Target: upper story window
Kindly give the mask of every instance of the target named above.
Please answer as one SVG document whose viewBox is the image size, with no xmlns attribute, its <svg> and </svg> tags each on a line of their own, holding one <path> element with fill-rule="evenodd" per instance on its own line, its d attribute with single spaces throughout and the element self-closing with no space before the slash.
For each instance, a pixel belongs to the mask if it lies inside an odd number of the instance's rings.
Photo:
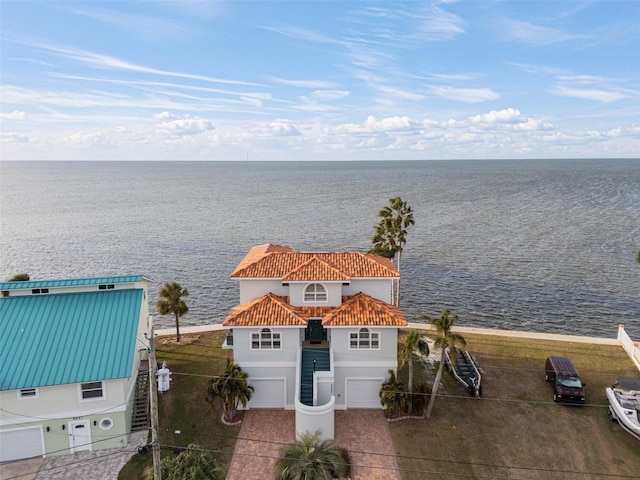
<svg viewBox="0 0 640 480">
<path fill-rule="evenodd" d="M 327 293 L 325 288 L 323 285 L 316 283 L 308 285 L 305 289 L 304 294 L 304 301 L 309 302 L 323 302 L 327 300 Z"/>
<path fill-rule="evenodd" d="M 281 349 L 281 334 L 272 332 L 271 329 L 265 328 L 259 332 L 251 334 L 251 349 Z"/>
<path fill-rule="evenodd" d="M 380 349 L 379 332 L 373 332 L 366 328 L 362 328 L 355 332 L 350 332 L 350 349 Z"/>
<path fill-rule="evenodd" d="M 81 399 L 86 400 L 103 399 L 104 395 L 103 382 L 90 382 L 86 383 L 81 383 Z"/>
<path fill-rule="evenodd" d="M 34 398 L 38 398 L 38 392 L 36 388 L 27 388 L 25 389 L 21 389 L 19 392 L 19 398 L 21 399 Z"/>
</svg>

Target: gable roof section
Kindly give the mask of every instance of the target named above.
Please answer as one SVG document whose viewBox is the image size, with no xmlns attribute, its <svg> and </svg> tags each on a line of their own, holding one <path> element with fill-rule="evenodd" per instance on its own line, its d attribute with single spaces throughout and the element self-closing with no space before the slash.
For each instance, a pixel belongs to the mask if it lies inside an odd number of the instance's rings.
<svg viewBox="0 0 640 480">
<path fill-rule="evenodd" d="M 390 326 L 399 327 L 408 325 L 407 321 L 399 307 L 391 305 L 361 292 L 350 297 L 330 313 L 323 318 L 322 325 L 326 327 L 345 326 Z"/>
<path fill-rule="evenodd" d="M 126 276 L 115 276 L 73 279 L 45 280 L 35 280 L 12 282 L 0 282 L 0 290 L 13 290 L 39 288 L 47 288 L 94 285 L 107 284 L 136 283 L 144 280 L 149 281 L 151 280 L 141 275 L 130 275 Z"/>
<path fill-rule="evenodd" d="M 0 298 L 0 390 L 7 390 L 40 387 L 130 377 L 143 298 L 143 289 L 116 289 L 88 292 L 7 297 Z"/>
<path fill-rule="evenodd" d="M 293 270 L 282 277 L 282 281 L 290 282 L 293 281 L 309 281 L 309 279 L 313 279 L 313 281 L 350 281 L 351 277 L 343 273 L 335 267 L 329 264 L 325 261 L 319 258 L 314 256 L 305 263 L 297 267 Z"/>
<path fill-rule="evenodd" d="M 333 269 L 345 278 L 395 278 L 400 276 L 392 261 L 386 258 L 360 252 L 294 252 L 288 247 L 266 245 L 252 248 L 231 274 L 231 278 L 275 278 L 282 279 L 290 277 L 300 278 L 296 271 L 312 260 L 316 260 L 315 264 L 310 263 L 306 273 L 314 273 L 310 266 L 324 264 L 326 265 L 315 273 L 326 275 Z M 303 280 L 312 281 L 319 281 L 323 279 L 308 277 Z"/>
<path fill-rule="evenodd" d="M 232 308 L 223 323 L 223 326 L 305 326 L 308 320 L 296 310 L 295 307 L 290 306 L 284 298 L 271 293 L 246 303 Z"/>
<path fill-rule="evenodd" d="M 341 326 L 406 326 L 407 322 L 400 308 L 386 303 L 363 293 L 348 297 L 340 306 L 334 307 L 327 306 L 319 307 L 304 306 L 304 307 L 290 306 L 285 297 L 280 297 L 271 293 L 264 296 L 233 308 L 226 317 L 223 326 L 230 327 L 254 327 L 295 326 L 306 327 L 309 318 L 323 318 L 322 323 L 324 327 Z"/>
</svg>

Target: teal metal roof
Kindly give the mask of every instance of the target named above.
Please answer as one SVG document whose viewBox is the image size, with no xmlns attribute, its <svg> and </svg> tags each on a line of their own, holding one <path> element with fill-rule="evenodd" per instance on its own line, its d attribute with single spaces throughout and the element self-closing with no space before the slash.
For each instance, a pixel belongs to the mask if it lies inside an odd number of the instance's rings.
<svg viewBox="0 0 640 480">
<path fill-rule="evenodd" d="M 141 275 L 129 275 L 127 276 L 114 276 L 87 278 L 50 280 L 42 280 L 10 282 L 0 282 L 0 290 L 32 289 L 35 288 L 46 288 L 93 285 L 106 284 L 115 284 L 139 282 L 144 280 L 151 281 L 151 280 Z"/>
<path fill-rule="evenodd" d="M 0 297 L 0 390 L 7 390 L 49 386 L 129 377 L 136 345 L 136 338 L 143 297 L 143 289 L 116 289 L 88 292 Z"/>
</svg>

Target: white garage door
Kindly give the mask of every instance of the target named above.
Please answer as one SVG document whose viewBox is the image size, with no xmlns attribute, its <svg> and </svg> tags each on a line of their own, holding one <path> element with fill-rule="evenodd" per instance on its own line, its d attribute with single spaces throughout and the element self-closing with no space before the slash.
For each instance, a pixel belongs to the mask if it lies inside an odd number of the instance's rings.
<svg viewBox="0 0 640 480">
<path fill-rule="evenodd" d="M 368 379 L 346 378 L 347 408 L 382 408 L 380 401 L 379 392 L 384 379 Z"/>
<path fill-rule="evenodd" d="M 27 428 L 0 432 L 0 462 L 35 457 L 44 455 L 44 442 L 41 427 L 31 427 Z"/>
<path fill-rule="evenodd" d="M 275 379 L 251 379 L 249 383 L 254 386 L 255 390 L 249 404 L 248 403 L 249 408 L 285 408 L 286 383 L 284 378 L 277 378 Z"/>
</svg>

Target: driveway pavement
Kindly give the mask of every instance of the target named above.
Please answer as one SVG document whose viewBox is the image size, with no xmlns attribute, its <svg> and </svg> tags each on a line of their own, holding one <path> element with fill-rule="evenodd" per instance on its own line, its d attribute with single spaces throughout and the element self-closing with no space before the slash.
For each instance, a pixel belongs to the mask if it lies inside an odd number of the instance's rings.
<svg viewBox="0 0 640 480">
<path fill-rule="evenodd" d="M 335 443 L 349 451 L 352 463 L 352 480 L 401 480 L 387 421 L 381 410 L 349 410 L 335 412 Z M 295 415 L 293 411 L 268 410 L 248 410 L 245 415 L 226 480 L 262 480 L 266 478 L 273 478 L 275 463 L 278 457 L 278 451 L 281 444 L 293 442 L 295 438 Z"/>
</svg>

